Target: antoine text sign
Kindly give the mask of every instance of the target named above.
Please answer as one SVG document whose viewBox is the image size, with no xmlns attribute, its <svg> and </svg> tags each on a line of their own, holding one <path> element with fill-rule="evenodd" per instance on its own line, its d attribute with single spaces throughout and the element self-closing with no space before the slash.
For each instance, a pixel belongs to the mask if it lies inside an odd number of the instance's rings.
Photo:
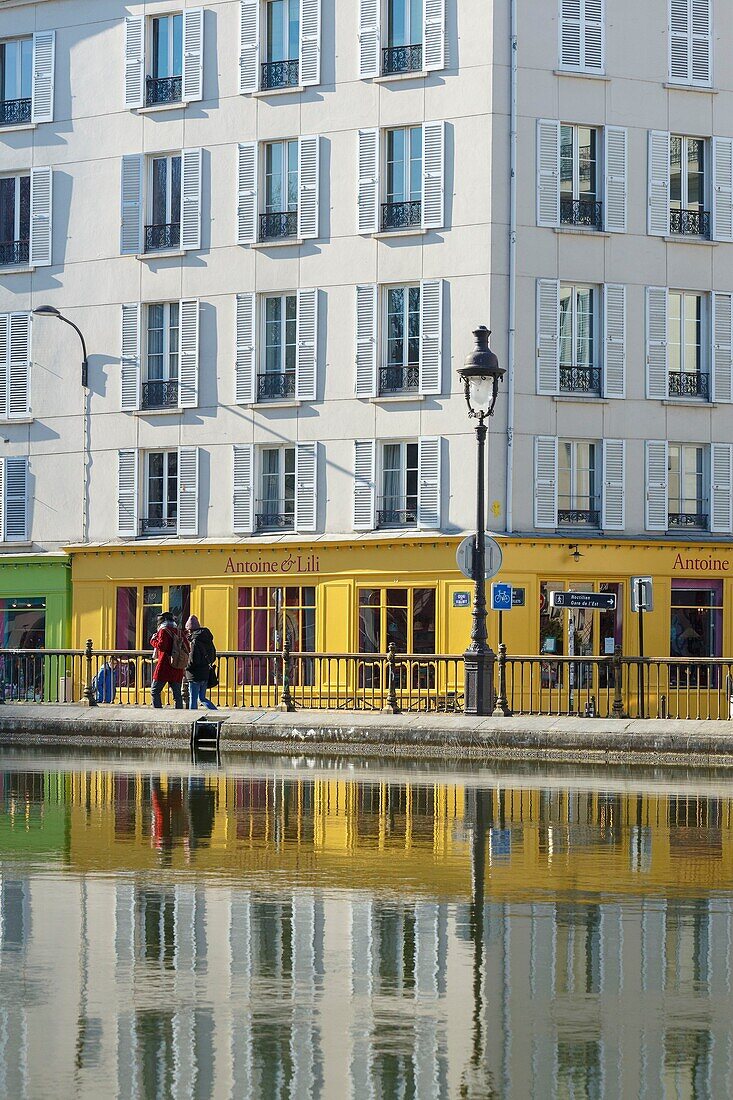
<svg viewBox="0 0 733 1100">
<path fill-rule="evenodd" d="M 233 574 L 264 575 L 276 575 L 311 574 L 320 572 L 320 560 L 318 555 L 314 553 L 307 554 L 288 554 L 284 557 L 268 559 L 260 557 L 254 560 L 236 561 L 229 555 L 224 571 L 225 575 Z"/>
</svg>

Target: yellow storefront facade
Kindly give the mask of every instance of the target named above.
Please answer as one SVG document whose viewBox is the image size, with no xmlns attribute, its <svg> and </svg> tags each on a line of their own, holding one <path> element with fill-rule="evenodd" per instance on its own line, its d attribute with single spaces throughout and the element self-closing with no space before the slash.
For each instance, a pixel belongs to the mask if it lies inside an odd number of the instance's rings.
<svg viewBox="0 0 733 1100">
<path fill-rule="evenodd" d="M 399 652 L 460 654 L 469 641 L 471 585 L 457 570 L 455 556 L 460 537 L 415 535 L 411 537 L 219 544 L 161 544 L 71 547 L 73 598 L 72 644 L 81 648 L 89 637 L 98 649 L 146 649 L 159 611 L 170 608 L 182 619 L 193 613 L 213 631 L 218 650 L 265 651 L 280 649 L 286 636 L 294 651 L 325 653 L 384 653 L 392 641 Z M 645 656 L 726 657 L 733 653 L 733 545 L 729 542 L 694 542 L 500 537 L 505 559 L 499 579 L 513 584 L 517 606 L 504 615 L 503 634 L 509 654 L 610 655 L 618 645 L 626 657 L 638 654 L 637 616 L 631 612 L 630 579 L 638 575 L 654 578 L 654 607 L 645 616 Z M 559 589 L 615 593 L 616 612 L 563 612 L 550 607 L 550 592 Z M 489 635 L 494 647 L 498 639 L 497 614 L 489 613 Z"/>
</svg>

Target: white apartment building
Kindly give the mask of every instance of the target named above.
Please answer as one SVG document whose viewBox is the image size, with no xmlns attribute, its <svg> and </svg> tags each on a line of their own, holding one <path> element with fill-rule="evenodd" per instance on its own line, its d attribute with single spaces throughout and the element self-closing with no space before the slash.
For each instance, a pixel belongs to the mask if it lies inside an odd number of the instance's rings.
<svg viewBox="0 0 733 1100">
<path fill-rule="evenodd" d="M 474 525 L 475 443 L 456 369 L 472 346 L 472 328 L 487 323 L 506 375 L 490 433 L 488 511 L 492 529 L 506 534 L 505 576 L 525 592 L 507 627 L 510 648 L 567 652 L 567 624 L 550 617 L 546 586 L 589 584 L 618 592 L 618 612 L 599 624 L 575 623 L 587 652 L 634 651 L 628 624 L 629 576 L 651 572 L 660 580 L 649 635 L 661 654 L 718 655 L 733 642 L 733 621 L 727 617 L 733 457 L 731 338 L 733 275 L 733 36 L 720 0 L 650 0 L 646 7 L 605 0 L 341 0 L 224 0 L 203 4 L 102 0 L 7 0 L 0 4 L 0 342 L 3 461 L 1 546 L 12 566 L 2 597 L 14 599 L 18 557 L 70 553 L 74 602 L 67 636 L 135 648 L 163 603 L 204 614 L 223 643 L 245 649 L 271 645 L 284 604 L 299 610 L 285 619 L 295 648 L 384 650 L 461 651 L 468 637 L 467 581 L 456 579 L 454 544 Z M 89 390 L 80 385 L 80 345 L 72 330 L 31 310 L 51 305 L 82 330 L 89 350 Z M 3 642 L 17 644 L 28 621 L 17 615 Z"/>
</svg>

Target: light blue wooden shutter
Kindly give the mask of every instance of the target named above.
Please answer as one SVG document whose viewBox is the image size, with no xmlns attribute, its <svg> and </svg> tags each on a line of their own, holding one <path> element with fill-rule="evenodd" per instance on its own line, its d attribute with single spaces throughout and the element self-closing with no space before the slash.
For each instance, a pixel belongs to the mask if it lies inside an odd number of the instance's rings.
<svg viewBox="0 0 733 1100">
<path fill-rule="evenodd" d="M 669 202 L 670 180 L 670 132 L 650 131 L 648 145 L 648 234 L 653 235 L 668 236 L 670 228 L 670 211 Z"/>
<path fill-rule="evenodd" d="M 418 443 L 418 509 L 417 522 L 420 529 L 438 530 L 441 524 L 441 437 L 420 437 Z"/>
<path fill-rule="evenodd" d="M 442 385 L 442 324 L 443 302 L 443 280 L 423 280 L 420 289 L 420 351 L 419 374 L 419 393 L 428 395 L 441 393 Z"/>
<path fill-rule="evenodd" d="M 377 395 L 377 289 L 376 284 L 356 287 L 356 368 L 355 391 L 357 397 L 372 397 Z"/>
<path fill-rule="evenodd" d="M 733 381 L 732 356 L 733 334 L 732 327 L 733 321 L 732 300 L 730 294 L 716 294 L 712 296 L 713 307 L 712 342 L 712 382 L 711 401 L 730 403 L 733 399 Z"/>
<path fill-rule="evenodd" d="M 535 487 L 534 522 L 536 528 L 557 528 L 557 488 L 558 442 L 557 437 L 540 436 L 535 438 Z"/>
<path fill-rule="evenodd" d="M 647 398 L 665 399 L 668 395 L 668 336 L 667 332 L 668 302 L 668 290 L 662 287 L 648 287 L 646 293 L 646 337 L 647 341 L 646 356 Z"/>
<path fill-rule="evenodd" d="M 428 71 L 442 70 L 445 66 L 445 0 L 423 0 L 423 26 L 424 30 L 423 57 L 423 70 Z"/>
<path fill-rule="evenodd" d="M 307 136 L 299 138 L 298 147 L 298 237 L 303 239 L 316 238 L 319 234 L 319 152 L 320 144 L 318 136 Z"/>
<path fill-rule="evenodd" d="M 31 318 L 28 312 L 16 312 L 9 315 L 8 334 L 7 389 L 7 419 L 26 419 L 30 414 L 30 360 Z"/>
<path fill-rule="evenodd" d="M 626 342 L 626 287 L 614 284 L 606 284 L 603 289 L 603 332 L 604 340 L 603 395 L 609 398 L 625 398 Z"/>
<path fill-rule="evenodd" d="M 236 357 L 235 378 L 236 398 L 237 404 L 250 404 L 256 400 L 256 297 L 254 293 L 249 292 L 237 295 L 236 316 Z"/>
<path fill-rule="evenodd" d="M 730 444 L 715 443 L 711 444 L 711 493 L 710 528 L 711 532 L 730 534 L 733 529 L 733 448 Z"/>
<path fill-rule="evenodd" d="M 199 301 L 195 299 L 182 299 L 179 304 L 179 408 L 196 408 L 199 402 Z"/>
<path fill-rule="evenodd" d="M 202 148 L 184 149 L 181 155 L 181 247 L 185 250 L 199 250 L 201 246 L 201 204 L 202 182 Z"/>
<path fill-rule="evenodd" d="M 33 37 L 32 111 L 31 118 L 33 123 L 53 122 L 54 108 L 55 31 L 36 32 Z"/>
<path fill-rule="evenodd" d="M 254 495 L 253 490 L 254 450 L 251 444 L 233 446 L 233 529 L 236 534 L 251 534 L 254 528 Z"/>
<path fill-rule="evenodd" d="M 537 393 L 542 394 L 557 394 L 559 390 L 559 280 L 538 279 L 537 284 L 537 303 L 536 310 L 537 332 L 537 366 L 536 375 Z"/>
<path fill-rule="evenodd" d="M 380 72 L 381 35 L 380 27 L 381 0 L 359 0 L 359 74 L 361 78 L 374 77 L 378 76 Z"/>
<path fill-rule="evenodd" d="M 200 101 L 203 97 L 203 61 L 204 39 L 204 12 L 202 8 L 184 10 L 183 15 L 183 54 L 182 99 L 186 102 Z"/>
<path fill-rule="evenodd" d="M 258 163 L 257 142 L 249 142 L 238 145 L 238 244 L 251 244 L 257 240 L 257 206 L 258 202 L 257 181 Z"/>
<path fill-rule="evenodd" d="M 240 0 L 240 45 L 239 68 L 239 88 L 240 94 L 247 94 L 255 92 L 259 86 L 260 54 L 259 12 L 260 6 L 260 0 Z"/>
<path fill-rule="evenodd" d="M 715 137 L 712 142 L 713 159 L 712 200 L 712 235 L 715 240 L 728 242 L 733 241 L 733 139 Z"/>
<path fill-rule="evenodd" d="M 423 169 L 422 192 L 422 226 L 426 229 L 438 229 L 443 227 L 444 221 L 445 123 L 442 121 L 423 124 Z"/>
<path fill-rule="evenodd" d="M 607 530 L 623 530 L 625 526 L 625 440 L 604 439 L 602 445 L 603 480 L 602 497 L 602 529 Z"/>
<path fill-rule="evenodd" d="M 121 237 L 120 248 L 121 254 L 140 254 L 142 246 L 142 207 L 143 161 L 142 155 L 132 155 L 121 158 Z"/>
<path fill-rule="evenodd" d="M 138 533 L 138 454 L 136 450 L 129 449 L 118 451 L 118 534 L 122 537 L 136 537 Z"/>
<path fill-rule="evenodd" d="M 199 462 L 199 447 L 178 447 L 178 535 L 186 537 L 197 537 L 198 531 Z"/>
<path fill-rule="evenodd" d="M 31 210 L 30 233 L 30 266 L 49 266 L 52 261 L 52 172 L 51 167 L 31 168 L 30 179 L 30 202 Z"/>
<path fill-rule="evenodd" d="M 560 217 L 559 178 L 560 166 L 560 121 L 540 119 L 537 124 L 537 224 L 541 226 L 558 226 Z"/>
<path fill-rule="evenodd" d="M 609 232 L 626 232 L 627 224 L 627 132 L 624 127 L 608 126 L 604 130 L 605 162 L 604 189 L 604 229 Z"/>
<path fill-rule="evenodd" d="M 121 376 L 121 407 L 124 412 L 138 410 L 140 406 L 140 393 L 141 371 L 140 357 L 141 349 L 141 332 L 140 328 L 141 308 L 139 303 L 122 304 Z"/>
<path fill-rule="evenodd" d="M 353 524 L 355 530 L 372 530 L 375 525 L 375 457 L 376 445 L 374 440 L 356 440 L 355 445 L 354 470 L 354 515 Z"/>
<path fill-rule="evenodd" d="M 358 234 L 370 234 L 378 231 L 379 175 L 379 131 L 375 129 L 358 130 Z"/>
<path fill-rule="evenodd" d="M 296 398 L 305 401 L 315 401 L 317 389 L 318 291 L 313 288 L 302 288 L 297 291 L 296 354 Z"/>
<path fill-rule="evenodd" d="M 128 17 L 125 22 L 125 72 L 124 95 L 125 107 L 129 109 L 144 107 L 144 58 L 145 54 L 144 29 L 144 17 Z"/>
<path fill-rule="evenodd" d="M 299 58 L 299 82 L 303 87 L 319 85 L 320 79 L 321 0 L 301 0 Z"/>
<path fill-rule="evenodd" d="M 312 532 L 316 531 L 317 515 L 317 442 L 302 442 L 296 444 L 296 472 L 295 528 L 296 532 Z"/>
<path fill-rule="evenodd" d="M 16 541 L 23 542 L 28 541 L 28 506 L 27 491 L 28 459 L 24 457 L 6 457 L 5 462 L 5 526 L 4 537 L 7 542 Z"/>
<path fill-rule="evenodd" d="M 648 440 L 646 444 L 645 471 L 646 489 L 645 520 L 646 530 L 666 531 L 668 526 L 668 446 L 666 441 Z"/>
</svg>

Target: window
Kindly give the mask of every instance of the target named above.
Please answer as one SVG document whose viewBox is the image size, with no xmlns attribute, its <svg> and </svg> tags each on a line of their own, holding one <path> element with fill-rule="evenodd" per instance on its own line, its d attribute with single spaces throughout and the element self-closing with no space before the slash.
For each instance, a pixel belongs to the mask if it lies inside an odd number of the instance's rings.
<svg viewBox="0 0 733 1100">
<path fill-rule="evenodd" d="M 670 397 L 698 397 L 708 400 L 710 393 L 708 376 L 703 349 L 706 345 L 705 295 L 670 290 L 668 296 L 668 341 L 669 371 L 668 384 Z"/>
<path fill-rule="evenodd" d="M 589 442 L 567 441 L 560 440 L 558 448 L 558 506 L 557 521 L 558 525 L 565 525 L 598 527 L 600 522 L 600 499 L 596 461 L 596 444 Z"/>
<path fill-rule="evenodd" d="M 406 526 L 417 526 L 418 490 L 418 443 L 399 442 L 384 444 L 382 448 L 382 494 L 377 506 L 377 527 Z"/>
<path fill-rule="evenodd" d="M 169 155 L 150 158 L 150 167 L 149 224 L 145 225 L 145 252 L 176 248 L 180 247 L 181 213 L 181 155 Z"/>
<path fill-rule="evenodd" d="M 385 335 L 384 364 L 380 369 L 379 382 L 379 393 L 383 395 L 418 392 L 420 384 L 420 343 L 421 289 L 419 285 L 386 288 L 384 297 L 385 319 L 384 331 Z"/>
<path fill-rule="evenodd" d="M 434 588 L 372 588 L 359 590 L 359 653 L 385 653 L 389 644 L 393 643 L 398 653 L 435 653 L 436 609 L 436 593 Z"/>
<path fill-rule="evenodd" d="M 669 443 L 668 448 L 668 524 L 669 528 L 708 528 L 707 501 L 705 490 L 705 448 L 697 445 Z"/>
<path fill-rule="evenodd" d="M 264 303 L 264 330 L 265 334 L 262 369 L 258 375 L 257 400 L 287 399 L 295 396 L 296 387 L 297 331 L 297 294 L 265 296 Z"/>
<path fill-rule="evenodd" d="M 300 0 L 268 0 L 265 4 L 265 49 L 266 61 L 262 64 L 261 85 L 263 90 L 297 86 L 299 81 L 300 19 Z"/>
<path fill-rule="evenodd" d="M 560 64 L 563 69 L 575 70 L 600 73 L 604 70 L 604 14 L 605 0 L 560 0 Z"/>
<path fill-rule="evenodd" d="M 29 123 L 31 119 L 33 70 L 33 38 L 28 37 L 14 39 L 0 43 L 0 124 L 8 125 Z"/>
<path fill-rule="evenodd" d="M 11 648 L 26 649 L 45 648 L 46 601 L 44 597 L 0 598 L 0 647 L 6 649 Z"/>
<path fill-rule="evenodd" d="M 31 182 L 30 175 L 0 177 L 0 266 L 28 265 L 30 258 L 30 226 Z"/>
<path fill-rule="evenodd" d="M 560 128 L 560 224 L 600 229 L 602 225 L 602 204 L 598 201 L 598 132 L 595 128 L 562 124 Z"/>
<path fill-rule="evenodd" d="M 671 135 L 670 142 L 670 233 L 708 238 L 710 231 L 710 214 L 705 209 L 706 165 L 705 139 Z"/>
<path fill-rule="evenodd" d="M 382 230 L 401 229 L 422 225 L 422 143 L 423 135 L 422 126 L 386 130 L 386 200 L 382 208 Z"/>
<path fill-rule="evenodd" d="M 257 530 L 278 529 L 293 529 L 295 520 L 296 456 L 295 447 L 278 447 L 276 448 L 263 448 L 260 452 L 260 476 L 261 494 L 256 506 L 255 525 Z"/>
<path fill-rule="evenodd" d="M 561 391 L 595 394 L 601 394 L 601 371 L 598 365 L 597 315 L 600 292 L 597 288 L 569 285 L 560 285 L 559 367 Z"/>
<path fill-rule="evenodd" d="M 423 0 L 387 0 L 387 46 L 382 49 L 382 71 L 384 75 L 390 75 L 423 70 Z"/>
<path fill-rule="evenodd" d="M 182 98 L 183 52 L 183 14 L 177 13 L 152 18 L 150 27 L 151 41 L 151 73 L 146 80 L 146 106 L 150 106 L 172 102 L 180 102 Z"/>
<path fill-rule="evenodd" d="M 146 513 L 142 521 L 142 534 L 159 533 L 177 529 L 178 509 L 178 451 L 150 452 L 146 454 Z"/>
<path fill-rule="evenodd" d="M 292 652 L 315 652 L 316 590 L 313 586 L 293 587 L 243 587 L 238 589 L 238 625 L 237 648 L 244 652 L 281 651 L 286 637 Z"/>
<path fill-rule="evenodd" d="M 264 240 L 297 236 L 298 222 L 298 140 L 289 140 L 265 144 L 265 211 L 260 218 L 260 237 Z"/>
<path fill-rule="evenodd" d="M 179 326 L 179 302 L 151 304 L 147 306 L 147 346 L 146 367 L 147 377 L 142 384 L 142 409 L 178 407 Z"/>
<path fill-rule="evenodd" d="M 687 580 L 672 580 L 670 631 L 670 657 L 675 658 L 718 658 L 722 657 L 723 635 L 723 582 L 711 582 L 697 585 Z M 719 674 L 716 668 L 683 665 L 670 667 L 670 687 L 719 687 Z"/>
<path fill-rule="evenodd" d="M 670 0 L 670 81 L 676 83 L 699 85 L 709 85 L 711 81 L 712 58 L 711 53 L 711 0 Z"/>
<path fill-rule="evenodd" d="M 0 542 L 25 542 L 29 540 L 28 499 L 28 459 L 20 456 L 8 456 L 4 458 L 0 457 Z"/>
</svg>

